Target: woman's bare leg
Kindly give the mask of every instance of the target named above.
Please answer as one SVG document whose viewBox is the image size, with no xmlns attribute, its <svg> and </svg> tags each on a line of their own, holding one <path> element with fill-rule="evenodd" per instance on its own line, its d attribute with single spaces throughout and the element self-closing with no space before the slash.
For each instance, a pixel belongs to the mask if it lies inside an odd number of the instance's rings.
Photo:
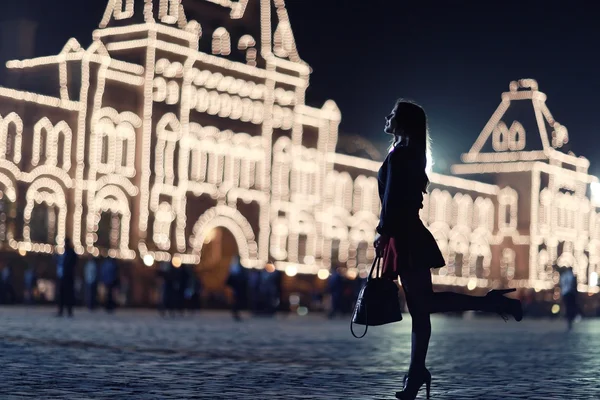
<svg viewBox="0 0 600 400">
<path fill-rule="evenodd" d="M 420 374 L 425 367 L 425 363 L 431 332 L 431 327 L 429 305 L 431 296 L 433 293 L 431 275 L 429 270 L 425 268 L 421 268 L 405 267 L 400 273 L 400 277 L 405 294 L 407 303 L 412 319 L 412 333 L 411 360 L 409 374 L 414 373 Z"/>
<path fill-rule="evenodd" d="M 496 312 L 499 308 L 498 301 L 487 297 L 473 296 L 451 292 L 433 292 L 431 272 L 428 268 L 412 267 L 401 268 L 400 277 L 408 306 L 412 319 L 412 346 L 410 371 L 419 371 L 425 368 L 425 363 L 431 331 L 430 313 L 469 311 L 481 311 Z"/>
<path fill-rule="evenodd" d="M 474 296 L 451 292 L 435 292 L 431 294 L 429 308 L 430 313 L 456 312 L 465 311 L 481 311 L 494 312 L 498 311 L 498 302 L 493 302 L 490 298 L 483 296 Z"/>
</svg>

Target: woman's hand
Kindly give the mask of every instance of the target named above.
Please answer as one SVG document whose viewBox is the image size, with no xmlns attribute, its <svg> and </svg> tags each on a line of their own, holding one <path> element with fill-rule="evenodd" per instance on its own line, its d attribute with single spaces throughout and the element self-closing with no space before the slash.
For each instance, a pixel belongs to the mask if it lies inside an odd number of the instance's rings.
<svg viewBox="0 0 600 400">
<path fill-rule="evenodd" d="M 385 249 L 389 242 L 389 236 L 385 235 L 386 234 L 380 235 L 382 234 L 377 233 L 374 242 L 374 246 L 378 257 L 382 257 Z"/>
</svg>

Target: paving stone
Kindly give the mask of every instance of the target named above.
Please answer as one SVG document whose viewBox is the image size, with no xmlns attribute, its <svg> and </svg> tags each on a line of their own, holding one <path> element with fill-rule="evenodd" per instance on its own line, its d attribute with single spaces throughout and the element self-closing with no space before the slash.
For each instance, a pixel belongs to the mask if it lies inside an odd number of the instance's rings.
<svg viewBox="0 0 600 400">
<path fill-rule="evenodd" d="M 160 318 L 155 312 L 122 310 L 113 315 L 76 310 L 74 319 L 53 318 L 51 308 L 0 308 L 0 399 L 42 398 L 47 399 L 231 399 L 393 399 L 409 362 L 410 352 L 410 318 L 391 326 L 372 328 L 363 340 L 351 337 L 347 319 L 329 321 L 320 316 L 247 319 L 237 324 L 225 313 L 206 312 L 189 317 Z M 435 316 L 428 363 L 433 376 L 432 399 L 504 399 L 600 399 L 600 320 L 583 320 L 569 334 L 561 321 L 531 321 L 504 323 L 501 319 L 468 318 Z"/>
</svg>

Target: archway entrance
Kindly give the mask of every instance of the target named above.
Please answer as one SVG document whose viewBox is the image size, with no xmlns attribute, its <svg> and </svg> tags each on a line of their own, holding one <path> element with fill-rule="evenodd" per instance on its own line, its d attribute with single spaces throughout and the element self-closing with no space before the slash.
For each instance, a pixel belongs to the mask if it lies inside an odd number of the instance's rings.
<svg viewBox="0 0 600 400">
<path fill-rule="evenodd" d="M 206 307 L 213 308 L 219 308 L 228 307 L 231 300 L 231 292 L 226 283 L 229 273 L 230 263 L 233 257 L 239 254 L 238 247 L 234 236 L 228 229 L 221 227 L 217 227 L 210 230 L 205 237 L 202 249 L 201 261 L 198 267 L 198 273 L 202 282 L 203 290 L 203 302 Z"/>
</svg>

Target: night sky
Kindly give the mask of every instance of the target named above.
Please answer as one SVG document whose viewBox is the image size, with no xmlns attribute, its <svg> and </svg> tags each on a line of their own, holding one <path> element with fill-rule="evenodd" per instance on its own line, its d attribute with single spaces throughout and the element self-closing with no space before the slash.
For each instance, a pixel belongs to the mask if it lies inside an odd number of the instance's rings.
<svg viewBox="0 0 600 400">
<path fill-rule="evenodd" d="M 345 134 L 359 134 L 370 139 L 383 150 L 388 139 L 382 134 L 383 120 L 397 97 L 412 98 L 425 107 L 429 117 L 436 171 L 447 172 L 450 164 L 457 161 L 461 153 L 467 151 L 500 102 L 501 93 L 508 90 L 509 81 L 521 78 L 535 78 L 548 97 L 547 104 L 554 117 L 569 129 L 572 151 L 590 159 L 592 173 L 600 176 L 600 146 L 596 146 L 596 138 L 600 132 L 595 116 L 599 108 L 600 77 L 598 68 L 600 33 L 597 15 L 588 1 L 448 1 L 360 0 L 286 0 L 300 55 L 314 69 L 306 102 L 319 108 L 326 99 L 334 99 L 341 109 L 343 118 L 341 130 Z M 68 38 L 74 36 L 86 47 L 91 41 L 91 35 L 101 18 L 107 0 L 45 1 L 38 33 L 37 55 L 57 54 Z"/>
</svg>

